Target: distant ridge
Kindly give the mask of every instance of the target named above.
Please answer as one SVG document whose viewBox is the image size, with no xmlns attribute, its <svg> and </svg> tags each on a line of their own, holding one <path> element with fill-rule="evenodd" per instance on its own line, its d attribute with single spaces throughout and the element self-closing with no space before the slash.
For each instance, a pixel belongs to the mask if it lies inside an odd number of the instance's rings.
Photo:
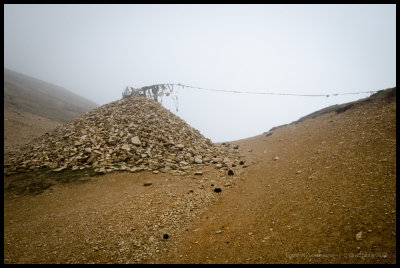
<svg viewBox="0 0 400 268">
<path fill-rule="evenodd" d="M 5 108 L 15 108 L 22 111 L 27 112 L 60 122 L 66 122 L 81 114 L 85 113 L 99 106 L 95 103 L 68 90 L 59 86 L 7 69 L 4 69 L 4 104 Z"/>
<path fill-rule="evenodd" d="M 396 87 L 391 88 L 383 89 L 365 98 L 354 101 L 342 104 L 337 104 L 327 107 L 304 116 L 297 120 L 291 123 L 298 123 L 308 119 L 312 119 L 325 114 L 332 112 L 341 113 L 346 111 L 351 108 L 355 107 L 355 106 L 364 104 L 366 102 L 370 102 L 370 101 L 379 99 L 384 100 L 389 100 L 396 97 Z M 272 128 L 268 131 L 263 133 L 266 134 L 277 129 L 278 128 L 289 125 L 289 124 L 283 124 L 285 125 L 280 125 Z"/>
</svg>

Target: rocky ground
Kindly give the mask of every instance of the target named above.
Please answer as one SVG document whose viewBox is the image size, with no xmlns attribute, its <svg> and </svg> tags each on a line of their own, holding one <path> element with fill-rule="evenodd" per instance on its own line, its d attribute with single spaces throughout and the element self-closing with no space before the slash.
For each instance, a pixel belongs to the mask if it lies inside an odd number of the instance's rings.
<svg viewBox="0 0 400 268">
<path fill-rule="evenodd" d="M 94 168 L 97 173 L 105 173 L 118 170 L 135 172 L 145 170 L 156 172 L 170 172 L 179 175 L 184 175 L 198 164 L 212 164 L 219 168 L 228 169 L 239 165 L 240 161 L 237 148 L 224 144 L 217 146 L 203 136 L 200 132 L 166 109 L 159 103 L 144 97 L 130 97 L 104 105 L 76 118 L 33 140 L 27 145 L 5 155 L 5 174 L 10 175 L 24 172 L 35 171 L 45 168 L 52 168 L 56 173 L 65 169 L 80 170 L 87 168 Z"/>
<path fill-rule="evenodd" d="M 219 166 L 211 161 L 187 164 L 193 167 L 183 172 L 161 172 L 155 174 L 149 169 L 138 172 L 119 171 L 98 175 L 89 167 L 78 171 L 83 173 L 72 180 L 61 181 L 53 179 L 73 171 L 68 168 L 56 173 L 49 169 L 41 173 L 23 173 L 4 177 L 4 257 L 5 263 L 396 263 L 396 105 L 394 96 L 374 98 L 353 106 L 345 111 L 333 111 L 278 128 L 259 136 L 234 142 L 228 148 L 238 151 L 232 161 Z M 39 180 L 43 183 L 52 178 L 51 185 L 42 191 L 30 191 L 26 180 Z M 45 173 L 58 175 L 51 177 Z"/>
</svg>

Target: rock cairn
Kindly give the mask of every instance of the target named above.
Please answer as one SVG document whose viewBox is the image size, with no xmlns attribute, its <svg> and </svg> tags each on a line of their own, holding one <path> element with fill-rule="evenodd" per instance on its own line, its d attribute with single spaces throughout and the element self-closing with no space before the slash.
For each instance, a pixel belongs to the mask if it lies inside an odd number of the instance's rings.
<svg viewBox="0 0 400 268">
<path fill-rule="evenodd" d="M 9 154 L 5 166 L 5 174 L 24 172 L 45 168 L 51 168 L 55 171 L 59 171 L 69 168 L 73 170 L 92 168 L 99 173 L 104 173 L 116 170 L 135 172 L 143 170 L 150 170 L 154 173 L 167 172 L 178 175 L 186 174 L 190 172 L 198 172 L 196 165 L 213 165 L 217 168 L 229 170 L 233 166 L 240 162 L 237 147 L 231 149 L 229 144 L 215 145 L 198 131 L 155 101 L 142 97 L 130 97 L 104 105 L 78 117 L 73 120 L 38 138 L 29 144 Z"/>
</svg>

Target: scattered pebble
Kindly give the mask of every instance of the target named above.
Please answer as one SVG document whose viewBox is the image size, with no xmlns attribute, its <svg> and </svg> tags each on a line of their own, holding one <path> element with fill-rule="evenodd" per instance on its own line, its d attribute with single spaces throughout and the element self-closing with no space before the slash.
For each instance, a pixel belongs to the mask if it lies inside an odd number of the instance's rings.
<svg viewBox="0 0 400 268">
<path fill-rule="evenodd" d="M 357 241 L 361 241 L 362 239 L 362 233 L 363 233 L 361 230 L 360 232 L 356 234 L 356 239 Z"/>
</svg>

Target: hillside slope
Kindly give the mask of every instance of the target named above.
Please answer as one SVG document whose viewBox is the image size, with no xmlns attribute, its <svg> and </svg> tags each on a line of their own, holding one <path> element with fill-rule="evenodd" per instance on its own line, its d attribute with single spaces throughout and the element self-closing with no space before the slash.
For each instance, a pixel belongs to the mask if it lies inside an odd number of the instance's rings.
<svg viewBox="0 0 400 268">
<path fill-rule="evenodd" d="M 39 136 L 65 122 L 98 106 L 97 104 L 58 86 L 30 77 L 8 69 L 4 69 L 4 133 L 5 153 L 17 146 L 25 144 L 35 137 Z"/>
<path fill-rule="evenodd" d="M 14 150 L 19 147 L 31 141 L 35 138 L 53 129 L 62 124 L 62 123 L 31 113 L 22 111 L 16 108 L 4 107 L 4 157 L 9 152 Z"/>
<path fill-rule="evenodd" d="M 4 107 L 14 107 L 20 110 L 34 114 L 60 122 L 65 122 L 98 106 L 97 104 L 63 88 L 10 70 L 4 68 Z"/>
<path fill-rule="evenodd" d="M 396 88 L 382 91 L 349 107 L 346 105 L 314 114 L 294 123 L 281 127 L 262 135 L 237 141 L 243 154 L 253 163 L 241 177 L 242 181 L 234 190 L 225 196 L 196 222 L 191 228 L 197 232 L 187 233 L 179 240 L 177 249 L 151 261 L 161 263 L 396 263 Z M 346 107 L 345 111 L 335 109 Z"/>
</svg>

